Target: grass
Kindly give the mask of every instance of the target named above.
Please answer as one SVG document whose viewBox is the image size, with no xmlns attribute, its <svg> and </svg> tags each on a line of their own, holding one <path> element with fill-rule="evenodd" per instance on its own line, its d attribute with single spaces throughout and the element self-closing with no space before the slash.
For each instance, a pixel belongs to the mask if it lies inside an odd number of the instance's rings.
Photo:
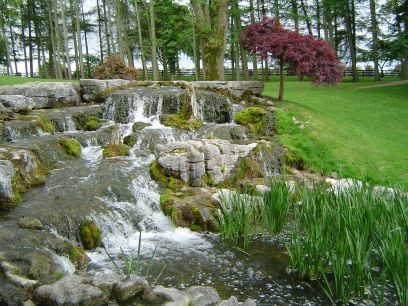
<svg viewBox="0 0 408 306">
<path fill-rule="evenodd" d="M 345 82 L 335 87 L 316 87 L 307 82 L 300 82 L 289 78 L 286 84 L 286 102 L 276 102 L 276 106 L 288 108 L 286 120 L 295 117 L 304 124 L 305 129 L 292 130 L 291 133 L 280 136 L 282 144 L 292 150 L 297 150 L 296 154 L 302 158 L 305 167 L 313 171 L 328 174 L 332 172 L 338 172 L 342 177 L 364 178 L 368 181 L 389 186 L 399 183 L 408 188 L 408 156 L 405 151 L 408 146 L 408 128 L 406 120 L 408 116 L 408 85 L 403 85 L 356 90 L 356 87 L 377 84 L 368 79 L 363 79 L 358 83 Z M 267 82 L 265 86 L 264 94 L 272 97 L 277 95 L 278 87 L 278 82 Z M 288 127 L 292 123 L 286 122 L 284 126 Z"/>
<path fill-rule="evenodd" d="M 77 83 L 80 81 L 78 80 L 67 80 L 51 79 L 31 78 L 12 76 L 0 76 L 0 86 L 9 85 L 15 85 L 28 83 L 33 82 L 72 82 Z"/>
</svg>

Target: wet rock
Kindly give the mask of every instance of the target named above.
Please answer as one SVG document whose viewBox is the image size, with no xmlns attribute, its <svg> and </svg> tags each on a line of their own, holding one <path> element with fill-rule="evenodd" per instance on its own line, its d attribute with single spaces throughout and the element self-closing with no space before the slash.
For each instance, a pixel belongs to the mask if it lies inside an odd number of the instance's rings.
<svg viewBox="0 0 408 306">
<path fill-rule="evenodd" d="M 196 96 L 198 109 L 198 117 L 205 122 L 220 123 L 228 123 L 232 122 L 233 111 L 231 101 L 225 96 L 214 92 L 208 91 L 204 91 L 200 90 L 196 92 Z"/>
<path fill-rule="evenodd" d="M 187 295 L 189 296 L 191 301 L 190 303 L 196 306 L 209 306 L 214 304 L 220 301 L 220 298 L 217 292 L 214 288 L 210 287 L 202 286 L 195 286 L 188 288 L 186 291 Z"/>
<path fill-rule="evenodd" d="M 233 141 L 236 140 L 244 140 L 249 139 L 249 132 L 247 128 L 241 125 L 236 125 L 230 124 L 226 125 L 222 124 L 204 124 L 203 126 L 196 130 L 196 139 L 206 139 L 204 138 L 212 139 L 220 139 Z"/>
<path fill-rule="evenodd" d="M 163 169 L 164 173 L 168 176 L 174 176 L 186 182 L 192 182 L 193 185 L 199 185 L 206 174 L 210 177 L 212 183 L 216 184 L 221 182 L 230 177 L 233 170 L 239 159 L 246 156 L 255 148 L 257 144 L 242 145 L 232 144 L 231 142 L 223 140 L 214 140 L 207 139 L 199 141 L 173 142 L 166 145 L 157 145 L 155 152 L 159 167 Z"/>
<path fill-rule="evenodd" d="M 228 300 L 223 300 L 216 303 L 215 306 L 239 306 L 240 304 L 238 300 L 235 296 L 231 296 Z"/>
<path fill-rule="evenodd" d="M 127 300 L 139 293 L 143 291 L 149 286 L 147 281 L 143 278 L 139 277 L 140 276 L 131 275 L 125 280 L 118 283 L 117 284 L 113 289 L 113 296 L 120 302 L 126 301 Z"/>
<path fill-rule="evenodd" d="M 34 302 L 30 300 L 28 300 L 24 302 L 23 305 L 24 306 L 36 306 Z"/>
<path fill-rule="evenodd" d="M 4 86 L 0 88 L 0 95 L 17 95 L 33 99 L 32 109 L 51 108 L 62 105 L 65 106 L 71 106 L 78 105 L 80 101 L 80 98 L 77 92 L 79 90 L 76 85 L 72 83 L 52 82 L 34 82 L 25 84 L 10 86 Z"/>
<path fill-rule="evenodd" d="M 96 131 L 82 131 L 66 134 L 70 137 L 77 140 L 83 147 L 92 146 L 104 146 L 108 144 L 110 142 L 112 134 L 115 130 L 115 126 L 111 124 L 111 126 L 102 127 L 100 128 Z"/>
<path fill-rule="evenodd" d="M 209 89 L 207 88 L 222 90 L 229 90 L 232 94 L 238 98 L 242 96 L 245 92 L 249 92 L 254 95 L 258 95 L 262 94 L 263 90 L 263 81 L 200 81 L 198 82 L 191 82 L 195 88 L 200 89 Z"/>
<path fill-rule="evenodd" d="M 255 306 L 257 305 L 255 301 L 252 299 L 249 298 L 247 299 L 240 305 L 245 306 Z"/>
<path fill-rule="evenodd" d="M 42 305 L 102 305 L 107 304 L 108 300 L 107 295 L 103 291 L 96 287 L 85 283 L 82 277 L 75 275 L 67 276 L 52 284 L 48 285 L 44 285 L 37 288 L 34 295 L 37 301 Z"/>
<path fill-rule="evenodd" d="M 3 201 L 9 201 L 13 200 L 12 178 L 13 178 L 14 173 L 14 169 L 13 165 L 10 161 L 6 160 L 0 160 L 0 203 Z"/>
<path fill-rule="evenodd" d="M 113 289 L 113 288 L 117 286 L 117 284 L 121 282 L 121 280 L 119 276 L 115 274 L 101 274 L 97 275 L 94 275 L 90 276 L 85 279 L 85 282 L 93 286 L 97 287 L 103 291 L 107 294 L 110 295 Z"/>
<path fill-rule="evenodd" d="M 0 95 L 0 102 L 6 107 L 11 109 L 11 110 L 15 112 L 26 111 L 30 111 L 34 108 L 35 104 L 32 98 L 29 98 L 22 95 Z"/>
<path fill-rule="evenodd" d="M 164 305 L 169 306 L 188 306 L 190 301 L 190 299 L 187 294 L 181 291 L 174 288 L 166 288 L 162 286 L 156 286 L 153 291 L 154 294 L 163 296 L 167 296 L 171 298 L 173 300 L 164 304 Z"/>
<path fill-rule="evenodd" d="M 0 262 L 0 267 L 2 271 L 6 277 L 6 279 L 18 287 L 24 288 L 27 289 L 34 287 L 38 282 L 38 281 L 30 279 L 26 277 L 19 275 L 21 272 L 19 268 L 11 263 L 5 261 L 1 261 L 3 262 Z"/>
<path fill-rule="evenodd" d="M 18 222 L 18 226 L 21 228 L 30 229 L 40 230 L 44 227 L 41 221 L 38 219 L 34 217 L 26 216 L 27 217 L 23 217 L 19 218 Z"/>
<path fill-rule="evenodd" d="M 258 195 L 262 195 L 261 196 L 265 194 L 265 193 L 270 191 L 270 188 L 265 185 L 257 185 L 256 184 L 255 189 Z"/>
<path fill-rule="evenodd" d="M 154 291 L 152 288 L 148 288 L 144 291 L 143 296 L 143 300 L 149 304 L 160 305 L 162 305 L 168 302 L 173 302 L 173 299 L 168 293 L 160 291 Z"/>
<path fill-rule="evenodd" d="M 5 137 L 5 141 L 13 141 L 34 136 L 39 136 L 42 131 L 35 122 L 27 120 L 13 120 L 4 122 L 3 129 L 3 133 Z"/>
<path fill-rule="evenodd" d="M 80 85 L 82 96 L 85 101 L 93 101 L 97 99 L 102 93 L 108 89 L 112 88 L 116 88 L 122 86 L 126 86 L 130 81 L 126 80 L 116 79 L 109 80 L 87 79 L 80 79 Z"/>
</svg>

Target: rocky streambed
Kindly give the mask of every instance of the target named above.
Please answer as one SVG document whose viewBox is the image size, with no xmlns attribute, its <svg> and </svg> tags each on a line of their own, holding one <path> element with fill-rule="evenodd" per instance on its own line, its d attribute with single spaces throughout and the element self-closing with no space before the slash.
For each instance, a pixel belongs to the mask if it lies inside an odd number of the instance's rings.
<svg viewBox="0 0 408 306">
<path fill-rule="evenodd" d="M 0 134 L 0 304 L 19 305 L 28 300 L 41 305 L 92 305 L 138 303 L 163 304 L 173 301 L 174 305 L 235 305 L 245 301 L 244 305 L 281 303 L 290 304 L 318 303 L 322 300 L 313 289 L 293 279 L 286 272 L 287 256 L 281 243 L 260 238 L 246 251 L 220 244 L 214 214 L 219 206 L 219 189 L 237 189 L 245 185 L 262 194 L 268 176 L 279 173 L 281 148 L 273 142 L 274 122 L 272 102 L 259 97 L 263 87 L 261 82 L 171 83 L 132 83 L 122 80 L 81 80 L 80 87 L 64 83 L 38 83 L 21 86 L 0 88 L 1 115 Z M 116 273 L 114 263 L 126 271 L 122 253 L 130 256 L 140 245 L 140 277 L 122 278 Z M 261 121 L 238 124 L 233 121 L 236 113 L 248 107 L 256 108 Z M 118 146 L 126 145 L 125 156 L 107 158 L 107 148 Z"/>
</svg>

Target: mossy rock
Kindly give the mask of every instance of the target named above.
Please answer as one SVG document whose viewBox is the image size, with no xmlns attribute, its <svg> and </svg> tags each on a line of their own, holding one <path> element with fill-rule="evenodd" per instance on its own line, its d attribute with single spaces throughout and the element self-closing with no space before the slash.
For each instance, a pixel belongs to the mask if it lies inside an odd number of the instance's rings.
<svg viewBox="0 0 408 306">
<path fill-rule="evenodd" d="M 89 259 L 85 252 L 85 250 L 79 246 L 74 245 L 68 242 L 66 244 L 67 254 L 70 260 L 74 265 L 77 269 L 85 269 L 89 262 Z"/>
<path fill-rule="evenodd" d="M 143 129 L 149 126 L 151 126 L 151 124 L 150 123 L 142 122 L 135 122 L 132 126 L 132 133 L 138 133 Z"/>
<path fill-rule="evenodd" d="M 106 158 L 110 158 L 122 156 L 127 156 L 129 153 L 129 148 L 124 144 L 120 143 L 117 145 L 109 144 L 104 147 L 103 152 L 103 157 Z"/>
<path fill-rule="evenodd" d="M 137 135 L 136 135 L 132 133 L 132 134 L 129 135 L 124 138 L 123 143 L 129 147 L 133 147 L 137 142 Z"/>
<path fill-rule="evenodd" d="M 251 133 L 256 134 L 263 134 L 263 130 L 266 128 L 267 120 L 267 112 L 265 109 L 258 107 L 248 107 L 237 113 L 235 115 L 234 119 L 236 123 L 247 126 Z"/>
<path fill-rule="evenodd" d="M 198 119 L 199 118 L 192 117 L 188 119 L 183 118 L 180 114 L 171 114 L 164 117 L 163 124 L 166 126 L 171 126 L 182 129 L 187 130 L 193 130 L 198 128 L 202 126 L 203 124 L 202 120 Z"/>
<path fill-rule="evenodd" d="M 53 133 L 54 131 L 54 126 L 50 119 L 47 117 L 43 115 L 38 115 L 34 116 L 30 116 L 26 117 L 26 118 L 31 120 L 36 126 L 42 129 L 42 131 L 46 132 L 47 133 Z"/>
<path fill-rule="evenodd" d="M 95 131 L 101 127 L 102 123 L 100 119 L 98 117 L 94 116 L 89 116 L 83 128 L 86 131 Z"/>
<path fill-rule="evenodd" d="M 96 223 L 90 220 L 86 220 L 81 224 L 80 229 L 80 236 L 82 244 L 85 250 L 91 250 L 101 245 L 101 232 L 100 228 L 96 225 Z"/>
<path fill-rule="evenodd" d="M 61 146 L 62 146 L 67 154 L 77 158 L 80 156 L 81 152 L 81 147 L 80 143 L 76 140 L 72 138 L 64 136 L 60 137 L 60 142 Z"/>
<path fill-rule="evenodd" d="M 167 189 L 176 191 L 179 190 L 186 185 L 185 184 L 185 183 L 179 179 L 175 178 L 171 176 L 166 176 L 160 168 L 156 159 L 151 163 L 150 168 L 150 172 L 151 178 L 164 188 L 169 188 Z"/>
</svg>

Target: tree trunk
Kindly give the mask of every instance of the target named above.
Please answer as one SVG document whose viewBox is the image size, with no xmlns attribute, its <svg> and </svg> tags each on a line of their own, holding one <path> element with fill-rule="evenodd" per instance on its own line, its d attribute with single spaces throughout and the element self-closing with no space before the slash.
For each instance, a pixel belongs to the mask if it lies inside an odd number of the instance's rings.
<svg viewBox="0 0 408 306">
<path fill-rule="evenodd" d="M 200 66 L 199 47 L 198 38 L 196 37 L 195 24 L 194 19 L 194 15 L 192 13 L 192 23 L 193 41 L 193 53 L 195 69 L 195 81 L 199 81 L 200 73 Z"/>
<path fill-rule="evenodd" d="M 156 37 L 155 22 L 154 1 L 155 0 L 150 0 L 149 4 L 150 20 L 150 26 L 151 34 L 150 32 L 151 40 L 151 55 L 153 74 L 153 80 L 158 82 L 159 78 L 159 72 L 157 60 L 157 42 Z"/>
<path fill-rule="evenodd" d="M 258 68 L 257 57 L 256 53 L 253 53 L 252 55 L 253 71 L 254 77 L 257 81 L 258 77 Z M 250 13 L 251 23 L 255 23 L 255 19 L 254 8 L 253 0 L 249 0 L 250 8 Z M 277 2 L 276 0 L 275 2 Z"/>
<path fill-rule="evenodd" d="M 139 48 L 140 52 L 143 69 L 144 77 L 145 80 L 148 80 L 148 74 L 146 64 L 146 60 L 144 50 L 142 33 L 141 29 L 141 25 L 139 11 L 138 7 L 137 0 L 135 0 L 134 3 L 134 5 L 136 16 L 138 31 Z"/>
<path fill-rule="evenodd" d="M 71 79 L 72 77 L 71 63 L 69 51 L 68 39 L 66 22 L 65 9 L 65 5 L 62 1 L 61 6 L 62 17 L 63 29 L 63 34 L 64 42 L 65 54 L 67 66 L 67 74 L 68 79 Z"/>
<path fill-rule="evenodd" d="M 376 13 L 376 1 L 374 0 L 370 0 L 371 25 L 372 31 L 372 54 L 374 65 L 374 77 L 375 81 L 380 81 L 379 69 L 378 58 L 378 27 Z"/>
<path fill-rule="evenodd" d="M 56 51 L 57 71 L 57 77 L 58 79 L 62 79 L 63 77 L 61 69 L 61 63 L 62 65 L 61 58 L 61 37 L 59 28 L 58 11 L 58 0 L 54 0 L 53 2 L 54 8 L 54 18 L 55 30 L 54 30 L 56 41 Z M 30 53 L 30 57 L 31 59 L 31 55 Z"/>
<path fill-rule="evenodd" d="M 25 76 L 28 77 L 28 65 L 27 58 L 26 45 L 25 28 L 24 18 L 25 17 L 21 16 L 21 41 L 23 50 L 25 69 Z M 22 8 L 21 9 L 22 11 Z"/>
<path fill-rule="evenodd" d="M 280 60 L 279 65 L 279 75 L 280 79 L 279 90 L 279 98 L 278 96 L 279 101 L 283 101 L 284 91 L 284 82 L 285 78 L 284 71 L 284 64 L 282 60 Z"/>
<path fill-rule="evenodd" d="M 111 43 L 113 53 L 116 54 L 116 45 L 114 39 L 113 31 L 112 16 L 110 6 L 108 2 L 107 9 L 108 20 L 109 30 L 109 35 Z"/>
<path fill-rule="evenodd" d="M 321 8 L 320 5 L 319 0 L 316 0 L 316 24 L 317 28 L 318 38 L 321 38 L 321 22 L 320 18 L 321 20 L 320 13 Z"/>
<path fill-rule="evenodd" d="M 86 62 L 87 66 L 86 73 L 86 77 L 89 78 L 91 77 L 90 65 L 89 58 L 89 48 L 87 34 L 87 30 L 85 27 L 84 32 L 85 47 L 86 57 Z M 83 8 L 83 1 L 81 1 L 81 6 L 82 20 L 85 24 L 85 16 Z"/>
<path fill-rule="evenodd" d="M 111 53 L 111 49 L 110 38 L 108 28 L 107 12 L 106 5 L 106 0 L 102 0 L 102 4 L 104 17 L 104 26 L 105 36 L 107 47 L 107 52 L 109 56 Z"/>
<path fill-rule="evenodd" d="M 291 0 L 291 1 L 292 16 L 294 21 L 295 27 L 295 29 L 298 33 L 299 31 L 299 16 L 298 11 L 297 0 Z"/>
<path fill-rule="evenodd" d="M 12 49 L 13 57 L 15 69 L 16 74 L 18 75 L 18 70 L 16 53 L 14 37 L 13 36 L 13 31 L 11 25 L 9 26 L 10 34 Z"/>
<path fill-rule="evenodd" d="M 48 3 L 48 11 L 49 23 L 50 31 L 49 29 L 51 40 L 51 48 L 49 48 L 49 53 L 51 53 L 49 57 L 52 61 L 54 70 L 55 76 L 53 74 L 53 78 L 57 76 L 57 63 L 55 57 L 56 54 L 55 49 L 55 41 L 54 28 L 52 18 L 52 13 L 51 6 L 50 2 L 46 2 Z"/>
<path fill-rule="evenodd" d="M 98 32 L 99 42 L 100 54 L 101 62 L 104 62 L 103 46 L 102 33 L 102 26 L 101 22 L 102 22 L 101 14 L 99 0 L 97 0 L 97 7 L 98 25 Z"/>
<path fill-rule="evenodd" d="M 206 80 L 224 80 L 224 61 L 225 39 L 225 34 L 228 22 L 227 16 L 228 0 L 213 0 L 209 6 L 200 0 L 190 0 L 196 17 L 195 21 L 196 23 L 197 34 L 200 38 L 201 49 L 204 65 L 205 76 Z"/>
<path fill-rule="evenodd" d="M 76 28 L 77 34 L 76 32 L 77 37 L 78 53 L 79 61 L 80 77 L 83 78 L 85 77 L 84 70 L 83 56 L 82 47 L 81 30 L 80 21 L 79 4 L 79 0 L 75 0 L 75 6 L 76 24 Z"/>
<path fill-rule="evenodd" d="M 279 2 L 278 0 L 274 0 L 273 7 L 274 11 L 273 16 L 276 16 L 274 17 L 280 19 L 280 15 Z"/>
<path fill-rule="evenodd" d="M 351 0 L 353 7 L 351 8 L 350 9 L 350 4 L 348 1 L 346 4 L 346 27 L 348 38 L 350 52 L 351 54 L 352 66 L 353 82 L 357 82 L 358 81 L 357 68 L 357 61 L 356 50 L 355 35 L 353 23 L 353 14 L 354 0 Z"/>
<path fill-rule="evenodd" d="M 308 34 L 311 35 L 313 34 L 312 31 L 311 19 L 310 18 L 307 10 L 307 6 L 304 0 L 300 0 L 303 13 L 306 23 L 308 31 Z"/>
</svg>

